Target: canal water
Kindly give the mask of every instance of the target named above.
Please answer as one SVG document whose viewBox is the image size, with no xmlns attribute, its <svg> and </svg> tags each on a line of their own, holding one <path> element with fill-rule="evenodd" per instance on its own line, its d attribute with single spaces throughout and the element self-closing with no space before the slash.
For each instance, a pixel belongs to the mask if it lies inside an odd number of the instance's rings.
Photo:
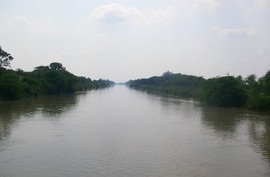
<svg viewBox="0 0 270 177">
<path fill-rule="evenodd" d="M 71 95 L 51 96 L 41 97 L 17 101 L 0 102 L 0 177 L 180 177 L 270 177 L 270 116 L 266 114 L 253 112 L 241 109 L 231 108 L 221 108 L 204 106 L 195 101 L 157 95 L 131 89 L 125 86 L 117 86 L 109 88 L 78 93 Z"/>
</svg>

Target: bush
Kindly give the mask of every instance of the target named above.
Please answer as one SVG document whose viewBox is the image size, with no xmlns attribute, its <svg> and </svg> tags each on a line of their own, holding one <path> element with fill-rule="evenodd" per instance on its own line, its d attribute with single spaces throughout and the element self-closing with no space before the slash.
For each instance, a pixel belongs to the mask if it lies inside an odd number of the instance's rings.
<svg viewBox="0 0 270 177">
<path fill-rule="evenodd" d="M 6 100 L 14 100 L 18 99 L 22 97 L 23 90 L 23 86 L 21 80 L 20 82 L 20 78 L 15 74 L 17 73 L 11 72 L 7 72 L 3 74 L 1 74 L 0 79 L 0 98 Z"/>
<path fill-rule="evenodd" d="M 205 83 L 203 87 L 203 91 L 202 100 L 211 105 L 217 106 L 232 107 L 240 107 L 244 105 L 246 101 L 247 97 L 246 90 L 245 92 L 244 86 L 239 80 L 231 76 L 226 76 L 224 77 L 223 77 L 208 79 Z"/>
</svg>

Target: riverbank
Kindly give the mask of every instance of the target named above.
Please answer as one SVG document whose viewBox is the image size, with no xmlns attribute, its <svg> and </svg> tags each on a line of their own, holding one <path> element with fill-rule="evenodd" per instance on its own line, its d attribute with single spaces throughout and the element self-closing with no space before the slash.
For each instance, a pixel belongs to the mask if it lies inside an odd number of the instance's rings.
<svg viewBox="0 0 270 177">
<path fill-rule="evenodd" d="M 54 95 L 70 93 L 74 93 L 78 91 L 96 89 L 107 87 L 113 85 L 114 83 L 113 81 L 100 79 L 98 80 L 92 80 L 89 78 L 77 76 L 73 74 L 66 70 L 66 68 L 62 66 L 62 64 L 54 62 L 49 65 L 51 66 L 37 66 L 34 70 L 30 72 L 26 72 L 20 69 L 15 71 L 13 70 L 2 68 L 0 66 L 0 100 L 15 100 L 30 97 L 45 95 Z"/>
<path fill-rule="evenodd" d="M 229 76 L 217 77 L 208 79 L 204 79 L 203 77 L 181 74 L 174 74 L 169 72 L 165 72 L 162 76 L 155 76 L 148 78 L 133 80 L 126 83 L 129 86 L 133 88 L 163 93 L 177 96 L 188 99 L 190 98 L 198 100 L 209 105 L 215 106 L 226 107 L 240 107 L 258 111 L 270 112 L 270 72 L 268 72 L 262 77 L 257 80 L 255 75 L 251 75 L 244 79 L 240 76 Z"/>
</svg>

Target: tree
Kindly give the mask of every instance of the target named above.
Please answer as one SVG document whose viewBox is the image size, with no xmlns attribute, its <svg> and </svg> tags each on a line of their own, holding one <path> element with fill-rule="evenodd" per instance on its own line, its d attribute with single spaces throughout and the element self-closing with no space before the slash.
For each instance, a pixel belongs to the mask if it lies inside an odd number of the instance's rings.
<svg viewBox="0 0 270 177">
<path fill-rule="evenodd" d="M 50 68 L 47 66 L 39 66 L 34 68 L 36 69 L 33 71 L 38 72 L 42 72 L 49 71 Z"/>
<path fill-rule="evenodd" d="M 268 96 L 269 98 L 270 94 L 270 71 L 268 71 L 262 79 L 263 88 L 263 92 L 264 96 Z"/>
<path fill-rule="evenodd" d="M 248 76 L 245 80 L 245 84 L 250 87 L 254 86 L 257 82 L 256 79 L 256 75 L 252 74 Z"/>
<path fill-rule="evenodd" d="M 50 64 L 50 68 L 57 71 L 65 71 L 66 70 L 65 66 L 64 68 L 62 64 L 57 62 L 54 62 Z"/>
<path fill-rule="evenodd" d="M 169 77 L 173 75 L 173 73 L 169 71 L 165 71 L 167 72 L 164 72 L 162 76 L 165 77 Z"/>
<path fill-rule="evenodd" d="M 66 87 L 67 86 L 66 79 L 63 72 L 61 72 L 52 70 L 45 73 L 44 74 L 42 81 L 43 87 L 44 87 L 47 94 L 56 94 L 65 93 Z"/>
<path fill-rule="evenodd" d="M 10 67 L 10 61 L 14 59 L 10 54 L 3 50 L 2 49 L 0 45 L 0 67 Z"/>
<path fill-rule="evenodd" d="M 18 99 L 22 97 L 23 86 L 18 75 L 16 75 L 16 73 L 12 71 L 7 71 L 7 72 L 1 75 L 0 78 L 0 101 L 1 99 L 6 100 L 14 100 Z"/>
<path fill-rule="evenodd" d="M 141 79 L 130 81 L 128 82 L 129 86 L 137 88 L 149 90 L 156 91 L 179 96 L 187 98 L 198 98 L 200 94 L 202 85 L 205 79 L 201 77 L 192 76 L 188 75 L 180 74 L 173 74 L 172 72 L 168 71 L 161 76 L 154 76 L 147 79 Z"/>
<path fill-rule="evenodd" d="M 224 76 L 226 77 L 221 77 L 209 79 L 204 83 L 202 99 L 207 103 L 211 105 L 217 106 L 232 107 L 239 107 L 243 106 L 247 98 L 247 96 L 243 86 L 243 84 L 239 79 L 235 78 L 232 76 Z"/>
</svg>

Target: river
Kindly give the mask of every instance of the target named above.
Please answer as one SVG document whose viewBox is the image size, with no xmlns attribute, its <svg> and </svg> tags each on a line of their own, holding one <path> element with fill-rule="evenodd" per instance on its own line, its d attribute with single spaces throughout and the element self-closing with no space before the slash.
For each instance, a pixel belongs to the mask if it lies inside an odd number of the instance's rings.
<svg viewBox="0 0 270 177">
<path fill-rule="evenodd" d="M 161 96 L 131 89 L 125 86 L 116 86 L 106 89 L 77 93 L 73 95 L 49 96 L 9 102 L 0 102 L 0 177 L 180 177 L 270 177 L 270 116 L 262 113 L 258 113 L 240 109 L 207 107 L 191 100 L 182 100 L 178 98 Z"/>
</svg>

